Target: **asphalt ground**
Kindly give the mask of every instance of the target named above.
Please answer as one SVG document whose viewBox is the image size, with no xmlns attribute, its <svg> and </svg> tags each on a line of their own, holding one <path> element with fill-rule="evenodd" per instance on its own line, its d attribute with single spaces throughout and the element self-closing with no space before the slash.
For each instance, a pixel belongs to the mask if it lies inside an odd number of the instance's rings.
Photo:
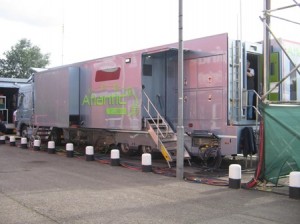
<svg viewBox="0 0 300 224">
<path fill-rule="evenodd" d="M 191 181 L 179 180 L 174 177 L 174 168 L 169 169 L 160 161 L 154 161 L 155 172 L 142 172 L 138 160 L 121 159 L 122 166 L 111 166 L 106 156 L 96 156 L 96 161 L 86 161 L 84 156 L 79 155 L 68 159 L 63 151 L 55 154 L 50 154 L 45 151 L 34 151 L 30 149 L 24 149 L 6 144 L 0 146 L 0 224 L 37 224 L 68 223 L 72 224 L 83 223 L 174 223 L 215 223 L 230 224 L 234 223 L 293 224 L 300 223 L 300 200 L 290 199 L 285 191 L 277 193 L 267 191 L 243 189 L 231 189 L 226 184 L 228 179 L 226 172 L 220 171 L 216 172 L 208 171 L 198 166 L 194 167 L 185 166 L 186 176 L 195 176 L 195 180 L 216 180 L 214 181 Z M 243 181 L 247 181 L 252 175 L 251 171 L 244 170 L 243 175 Z"/>
</svg>

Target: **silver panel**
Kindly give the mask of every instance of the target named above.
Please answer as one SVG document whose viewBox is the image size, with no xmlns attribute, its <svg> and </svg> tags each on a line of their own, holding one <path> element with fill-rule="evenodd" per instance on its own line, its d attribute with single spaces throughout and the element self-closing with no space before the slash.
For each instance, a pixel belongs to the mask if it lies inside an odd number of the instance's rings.
<svg viewBox="0 0 300 224">
<path fill-rule="evenodd" d="M 79 79 L 80 69 L 77 67 L 70 67 L 69 70 L 69 114 L 72 115 L 79 115 Z"/>
<path fill-rule="evenodd" d="M 57 70 L 50 70 L 43 72 L 35 74 L 35 109 L 34 124 L 41 126 L 69 127 L 69 117 L 71 112 L 77 114 L 79 113 L 79 109 L 74 108 L 79 105 L 78 104 L 79 99 L 76 100 L 79 90 L 78 83 L 79 73 L 72 68 L 65 67 Z"/>
</svg>

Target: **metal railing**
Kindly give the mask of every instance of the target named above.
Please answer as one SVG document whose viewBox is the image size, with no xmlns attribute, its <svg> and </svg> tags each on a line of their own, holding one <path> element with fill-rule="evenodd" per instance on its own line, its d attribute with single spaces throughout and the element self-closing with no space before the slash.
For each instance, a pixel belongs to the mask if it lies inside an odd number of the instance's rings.
<svg viewBox="0 0 300 224">
<path fill-rule="evenodd" d="M 245 93 L 247 94 L 245 100 L 246 98 L 246 104 L 245 104 L 246 106 L 242 106 L 245 108 L 246 107 L 247 109 L 251 107 L 252 108 L 255 110 L 256 114 L 256 115 L 260 115 L 261 117 L 261 114 L 258 108 L 259 101 L 260 102 L 262 101 L 262 97 L 254 90 L 244 90 Z M 256 99 L 255 103 L 256 101 L 256 104 L 254 105 L 248 105 L 248 93 L 251 91 L 253 92 Z M 246 116 L 247 118 L 247 114 L 246 112 Z"/>
<path fill-rule="evenodd" d="M 143 105 L 144 108 L 151 121 L 152 121 L 155 126 L 156 130 L 156 134 L 162 136 L 160 137 L 165 138 L 168 136 L 169 132 L 169 126 L 168 124 L 156 108 L 144 90 L 143 92 L 144 96 L 146 97 L 146 101 Z M 164 128 L 165 131 L 163 133 L 161 129 L 162 128 Z M 150 112 L 154 111 L 153 112 L 153 113 Z"/>
</svg>

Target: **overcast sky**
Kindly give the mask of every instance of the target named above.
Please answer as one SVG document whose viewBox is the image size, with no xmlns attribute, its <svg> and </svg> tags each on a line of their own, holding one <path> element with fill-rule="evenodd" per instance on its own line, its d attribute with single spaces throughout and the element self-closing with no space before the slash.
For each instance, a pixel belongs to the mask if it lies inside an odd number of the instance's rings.
<svg viewBox="0 0 300 224">
<path fill-rule="evenodd" d="M 27 38 L 35 45 L 39 46 L 43 53 L 50 53 L 51 67 L 91 59 L 157 46 L 178 41 L 178 0 L 25 0 L 0 0 L 0 58 L 3 58 L 3 52 L 7 51 L 22 38 Z M 248 41 L 260 41 L 263 37 L 263 26 L 258 16 L 262 16 L 263 0 L 183 0 L 183 36 L 185 40 L 228 32 L 231 38 L 241 38 Z M 300 42 L 300 25 L 289 25 L 285 22 L 274 20 L 272 27 L 278 36 Z M 277 14 L 300 22 L 300 7 L 295 7 Z M 295 4 L 293 0 L 272 0 L 272 8 L 282 6 Z"/>
</svg>

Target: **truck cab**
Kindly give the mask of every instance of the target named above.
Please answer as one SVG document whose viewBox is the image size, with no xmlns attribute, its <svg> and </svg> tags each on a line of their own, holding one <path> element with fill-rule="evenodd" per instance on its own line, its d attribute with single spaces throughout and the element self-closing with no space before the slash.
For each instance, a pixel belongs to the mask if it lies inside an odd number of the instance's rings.
<svg viewBox="0 0 300 224">
<path fill-rule="evenodd" d="M 32 121 L 33 113 L 33 83 L 29 83 L 25 85 L 24 85 L 19 89 L 18 102 L 18 106 L 16 114 L 17 126 L 16 125 L 17 134 L 23 137 L 27 137 L 28 133 L 28 126 L 30 126 Z"/>
<path fill-rule="evenodd" d="M 2 118 L 2 122 L 5 124 L 6 128 L 6 134 L 10 134 L 14 133 L 16 121 L 15 112 L 17 109 L 18 100 L 18 96 L 20 88 L 24 85 L 26 85 L 27 79 L 9 78 L 0 78 L 0 114 Z"/>
</svg>

